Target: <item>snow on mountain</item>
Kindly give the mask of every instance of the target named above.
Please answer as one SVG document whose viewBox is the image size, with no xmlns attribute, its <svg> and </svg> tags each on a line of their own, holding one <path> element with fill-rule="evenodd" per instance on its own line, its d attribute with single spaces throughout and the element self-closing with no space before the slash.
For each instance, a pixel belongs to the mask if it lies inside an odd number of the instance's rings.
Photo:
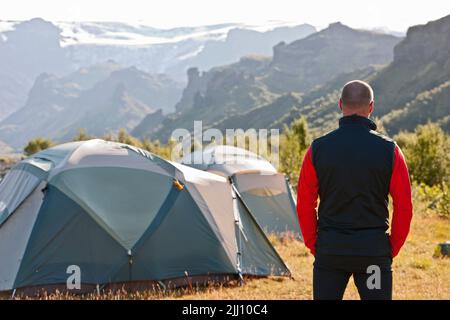
<svg viewBox="0 0 450 320">
<path fill-rule="evenodd" d="M 60 21 L 52 23 L 62 30 L 60 43 L 62 47 L 74 45 L 99 45 L 103 46 L 107 45 L 124 46 L 144 46 L 173 43 L 189 40 L 205 41 L 212 40 L 220 41 L 225 40 L 229 31 L 236 28 L 265 32 L 281 27 L 295 26 L 295 22 L 271 21 L 262 25 L 248 25 L 240 23 L 232 23 L 191 27 L 180 27 L 169 29 L 161 29 L 142 24 L 138 24 L 115 22 L 75 22 Z M 14 30 L 19 21 L 0 21 L 0 34 L 5 32 Z"/>
<path fill-rule="evenodd" d="M 229 30 L 242 26 L 238 24 L 225 24 L 208 26 L 192 27 L 183 27 L 171 29 L 159 29 L 140 24 L 131 24 L 111 22 L 54 22 L 62 31 L 61 46 L 90 44 L 88 45 L 95 45 L 142 46 L 161 44 L 174 43 L 190 39 L 207 40 L 213 39 L 218 40 L 224 38 Z"/>
<path fill-rule="evenodd" d="M 20 22 L 12 21 L 4 21 L 0 20 L 0 33 L 7 32 L 5 31 L 10 31 L 15 29 L 15 25 L 19 23 Z"/>
<path fill-rule="evenodd" d="M 36 18 L 26 21 L 12 21 L 0 20 L 0 121 L 23 106 L 27 99 L 27 95 L 38 75 L 44 72 L 61 76 L 79 69 L 112 60 L 124 67 L 135 67 L 150 74 L 165 74 L 180 84 L 187 82 L 187 70 L 193 66 L 204 72 L 215 66 L 233 63 L 247 55 L 259 55 L 270 56 L 275 45 L 282 41 L 289 42 L 308 36 L 317 30 L 311 25 L 272 21 L 259 25 L 250 25 L 235 23 L 165 29 L 155 28 L 147 25 L 116 22 L 68 22 L 64 21 L 50 22 L 40 18 Z"/>
</svg>

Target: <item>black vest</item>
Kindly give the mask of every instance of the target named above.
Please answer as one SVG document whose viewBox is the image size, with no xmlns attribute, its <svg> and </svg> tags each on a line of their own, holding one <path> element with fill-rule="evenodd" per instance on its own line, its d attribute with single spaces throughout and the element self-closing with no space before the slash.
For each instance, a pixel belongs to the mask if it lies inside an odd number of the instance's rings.
<svg viewBox="0 0 450 320">
<path fill-rule="evenodd" d="M 394 141 L 376 132 L 376 124 L 369 119 L 355 115 L 342 117 L 339 122 L 339 128 L 315 140 L 312 145 L 312 157 L 319 183 L 318 236 L 316 244 L 316 252 L 325 254 L 367 256 L 390 256 L 391 248 L 387 231 L 389 227 L 388 195 L 393 166 L 395 145 Z"/>
</svg>

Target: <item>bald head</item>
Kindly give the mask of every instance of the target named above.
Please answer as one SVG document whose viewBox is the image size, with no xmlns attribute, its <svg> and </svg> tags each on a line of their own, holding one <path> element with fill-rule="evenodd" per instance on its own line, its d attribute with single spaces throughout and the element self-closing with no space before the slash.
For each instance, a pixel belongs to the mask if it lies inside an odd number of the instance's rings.
<svg viewBox="0 0 450 320">
<path fill-rule="evenodd" d="M 369 84 L 363 81 L 357 80 L 346 83 L 342 90 L 340 105 L 344 113 L 358 113 L 362 112 L 368 115 L 372 112 L 374 97 L 373 90 Z"/>
</svg>

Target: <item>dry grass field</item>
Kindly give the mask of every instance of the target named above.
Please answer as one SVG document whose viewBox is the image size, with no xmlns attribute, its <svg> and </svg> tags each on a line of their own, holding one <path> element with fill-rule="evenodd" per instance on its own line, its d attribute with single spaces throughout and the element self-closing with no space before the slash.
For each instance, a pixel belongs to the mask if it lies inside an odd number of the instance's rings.
<svg viewBox="0 0 450 320">
<path fill-rule="evenodd" d="M 450 240 L 450 219 L 429 211 L 424 204 L 416 201 L 415 206 L 415 214 L 410 235 L 400 254 L 394 261 L 394 299 L 450 299 L 450 258 L 436 257 L 434 255 L 436 244 Z M 293 279 L 285 278 L 246 279 L 245 285 L 232 284 L 202 288 L 184 289 L 169 292 L 153 291 L 131 293 L 122 291 L 105 293 L 100 295 L 93 294 L 84 296 L 75 296 L 63 294 L 55 294 L 38 297 L 42 299 L 312 299 L 312 270 L 313 258 L 301 242 L 290 239 L 271 238 L 271 240 L 287 263 L 293 275 Z M 344 297 L 346 299 L 359 299 L 357 291 L 351 280 Z M 21 297 L 26 299 L 30 297 Z"/>
<path fill-rule="evenodd" d="M 394 261 L 394 299 L 450 299 L 450 258 L 443 258 L 433 257 L 436 245 L 449 239 L 450 235 L 450 219 L 431 215 L 423 215 L 417 214 L 414 219 L 410 236 L 401 253 Z M 312 270 L 313 258 L 299 241 L 287 241 L 275 240 L 276 247 L 291 269 L 294 279 L 285 279 L 275 278 L 250 280 L 243 286 L 239 287 L 208 289 L 204 291 L 178 297 L 186 299 L 312 299 Z M 359 299 L 357 290 L 351 280 L 343 299 Z"/>
</svg>

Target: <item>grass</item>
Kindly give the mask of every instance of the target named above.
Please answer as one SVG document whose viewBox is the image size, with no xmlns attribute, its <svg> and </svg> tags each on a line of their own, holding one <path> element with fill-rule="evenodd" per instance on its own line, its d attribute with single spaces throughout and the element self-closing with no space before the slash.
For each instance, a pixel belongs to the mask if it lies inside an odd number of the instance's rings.
<svg viewBox="0 0 450 320">
<path fill-rule="evenodd" d="M 436 245 L 449 239 L 450 233 L 450 219 L 433 215 L 416 215 L 413 221 L 410 237 L 398 257 L 394 259 L 394 290 L 393 295 L 394 299 L 450 299 L 450 258 L 434 258 L 433 256 Z M 291 269 L 294 279 L 286 279 L 272 278 L 248 281 L 246 285 L 241 287 L 223 288 L 181 296 L 185 299 L 312 299 L 312 270 L 313 258 L 299 241 L 286 241 L 274 240 L 276 247 Z M 343 299 L 359 299 L 356 287 L 351 280 Z"/>
<path fill-rule="evenodd" d="M 226 285 L 213 285 L 203 288 L 183 289 L 167 292 L 159 290 L 153 290 L 131 293 L 123 291 L 105 293 L 100 295 L 94 294 L 82 296 L 76 296 L 65 294 L 43 295 L 39 299 L 262 299 L 312 299 L 312 270 L 313 258 L 301 242 L 291 239 L 281 239 L 272 237 L 271 239 L 277 249 L 288 265 L 293 275 L 293 279 L 276 277 L 257 279 L 246 279 L 245 286 L 234 283 Z M 437 244 L 449 240 L 450 232 L 450 218 L 428 213 L 423 202 L 415 205 L 416 211 L 409 238 L 398 257 L 394 261 L 394 290 L 393 295 L 394 299 L 450 299 L 450 258 L 438 257 L 433 257 Z M 360 299 L 355 286 L 351 279 L 343 299 Z"/>
</svg>

